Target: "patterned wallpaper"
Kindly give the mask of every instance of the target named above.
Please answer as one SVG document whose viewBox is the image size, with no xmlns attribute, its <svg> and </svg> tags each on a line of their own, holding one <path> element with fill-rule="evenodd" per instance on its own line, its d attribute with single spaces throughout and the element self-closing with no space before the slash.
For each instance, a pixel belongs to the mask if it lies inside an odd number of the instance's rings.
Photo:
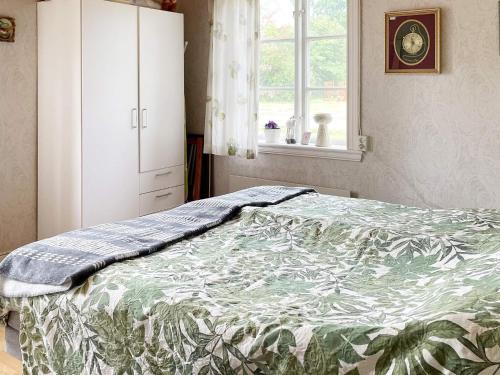
<svg viewBox="0 0 500 375">
<path fill-rule="evenodd" d="M 185 55 L 185 84 L 186 106 L 186 124 L 189 133 L 198 134 L 204 134 L 204 128 L 208 72 L 209 47 L 210 43 L 209 32 L 210 32 L 208 7 L 207 0 L 178 0 L 178 4 L 177 11 L 184 14 L 185 30 L 185 40 L 189 43 Z"/>
<path fill-rule="evenodd" d="M 368 153 L 362 163 L 262 155 L 255 161 L 229 160 L 217 157 L 215 165 L 215 192 L 220 193 L 227 191 L 228 175 L 234 174 L 324 186 L 349 190 L 359 197 L 420 206 L 443 207 L 477 207 L 500 208 L 500 70 L 498 0 L 362 0 L 363 25 L 362 50 L 362 125 L 364 133 L 373 137 L 373 152 Z M 439 75 L 384 75 L 384 12 L 390 10 L 421 8 L 426 7 L 443 7 L 443 73 Z"/>
<path fill-rule="evenodd" d="M 0 43 L 0 205 L 0 255 L 36 238 L 36 51 L 36 11 L 35 0 L 0 0 L 0 14 L 15 17 L 17 26 L 16 43 Z"/>
</svg>

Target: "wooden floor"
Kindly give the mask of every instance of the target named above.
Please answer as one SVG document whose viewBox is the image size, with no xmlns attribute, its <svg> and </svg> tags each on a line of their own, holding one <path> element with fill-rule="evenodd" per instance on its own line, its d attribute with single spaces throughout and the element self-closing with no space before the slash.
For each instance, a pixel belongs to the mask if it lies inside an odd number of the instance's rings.
<svg viewBox="0 0 500 375">
<path fill-rule="evenodd" d="M 5 353 L 5 332 L 4 327 L 0 327 L 0 375 L 18 375 L 22 374 L 21 366 L 20 362 L 11 356 Z"/>
</svg>

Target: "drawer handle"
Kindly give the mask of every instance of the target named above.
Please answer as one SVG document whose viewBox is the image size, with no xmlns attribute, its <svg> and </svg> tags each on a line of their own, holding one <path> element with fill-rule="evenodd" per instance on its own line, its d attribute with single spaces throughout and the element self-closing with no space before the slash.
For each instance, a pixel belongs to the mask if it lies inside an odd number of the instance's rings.
<svg viewBox="0 0 500 375">
<path fill-rule="evenodd" d="M 156 196 L 157 200 L 158 199 L 166 197 L 170 196 L 173 194 L 170 192 L 168 193 Z"/>
<path fill-rule="evenodd" d="M 169 175 L 173 172 L 170 171 L 166 171 L 168 172 L 156 174 L 155 177 L 160 177 L 164 176 Z"/>
</svg>

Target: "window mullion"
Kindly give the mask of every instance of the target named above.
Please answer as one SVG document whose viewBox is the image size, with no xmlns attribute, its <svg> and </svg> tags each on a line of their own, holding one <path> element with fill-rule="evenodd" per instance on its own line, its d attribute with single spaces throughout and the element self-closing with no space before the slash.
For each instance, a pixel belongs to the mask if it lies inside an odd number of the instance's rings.
<svg viewBox="0 0 500 375">
<path fill-rule="evenodd" d="M 296 120 L 297 128 L 297 137 L 300 142 L 303 130 L 302 117 L 302 107 L 301 90 L 302 82 L 301 61 L 302 57 L 301 42 L 302 4 L 302 0 L 295 0 L 295 111 L 294 115 Z"/>
<path fill-rule="evenodd" d="M 309 127 L 308 120 L 309 117 L 308 112 L 307 97 L 308 93 L 307 89 L 309 78 L 309 70 L 308 47 L 308 38 L 307 40 L 308 30 L 309 4 L 308 0 L 302 0 L 302 20 L 300 34 L 300 41 L 302 54 L 301 57 L 301 82 L 300 91 L 302 126 L 303 132 L 309 131 Z"/>
</svg>

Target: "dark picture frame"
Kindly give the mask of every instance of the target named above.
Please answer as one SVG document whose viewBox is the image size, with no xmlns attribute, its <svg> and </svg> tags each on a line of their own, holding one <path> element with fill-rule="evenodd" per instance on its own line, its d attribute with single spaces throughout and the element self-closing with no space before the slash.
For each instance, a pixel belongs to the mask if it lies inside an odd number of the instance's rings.
<svg viewBox="0 0 500 375">
<path fill-rule="evenodd" d="M 0 42 L 11 42 L 11 43 L 15 41 L 15 30 L 16 26 L 15 19 L 11 17 L 3 16 L 0 15 Z"/>
<path fill-rule="evenodd" d="M 393 11 L 385 13 L 385 72 L 388 74 L 394 73 L 398 74 L 433 73 L 441 73 L 441 60 L 440 56 L 441 42 L 441 12 L 440 8 L 434 8 L 432 9 L 425 9 L 398 11 Z"/>
</svg>

